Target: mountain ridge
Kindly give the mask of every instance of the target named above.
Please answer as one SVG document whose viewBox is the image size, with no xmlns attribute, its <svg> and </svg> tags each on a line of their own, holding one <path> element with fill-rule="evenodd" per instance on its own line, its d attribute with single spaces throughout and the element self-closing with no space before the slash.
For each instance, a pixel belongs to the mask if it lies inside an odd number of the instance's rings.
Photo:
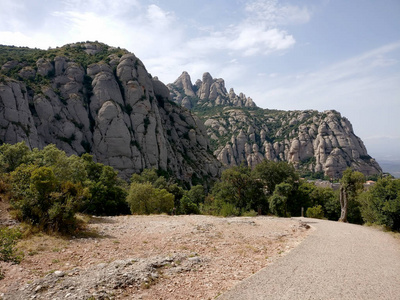
<svg viewBox="0 0 400 300">
<path fill-rule="evenodd" d="M 225 88 L 225 83 L 223 79 L 213 79 L 208 72 L 204 73 L 203 80 L 198 80 L 193 85 L 188 73 L 184 72 L 173 84 L 168 84 L 172 98 L 175 102 L 192 110 L 205 124 L 214 154 L 225 166 L 236 166 L 242 163 L 253 167 L 264 159 L 287 161 L 294 164 L 303 174 L 314 173 L 332 178 L 339 178 L 344 170 L 349 166 L 367 175 L 380 174 L 382 170 L 377 162 L 369 156 L 362 140 L 355 135 L 350 121 L 335 110 L 328 110 L 321 113 L 315 110 L 279 111 L 259 108 L 250 97 L 246 97 L 241 93 L 237 97 L 232 88 L 228 94 Z"/>
</svg>

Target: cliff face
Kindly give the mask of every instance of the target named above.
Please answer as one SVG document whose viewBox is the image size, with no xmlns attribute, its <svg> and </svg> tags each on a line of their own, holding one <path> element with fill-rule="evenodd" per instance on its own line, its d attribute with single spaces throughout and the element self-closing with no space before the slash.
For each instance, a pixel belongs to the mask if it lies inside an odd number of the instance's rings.
<svg viewBox="0 0 400 300">
<path fill-rule="evenodd" d="M 205 177 L 215 177 L 219 174 L 220 164 L 211 153 L 205 127 L 200 120 L 189 111 L 170 101 L 170 92 L 164 84 L 147 72 L 143 64 L 134 54 L 99 43 L 80 43 L 36 53 L 33 60 L 31 54 L 19 56 L 2 64 L 0 88 L 0 143 L 15 143 L 23 140 L 31 147 L 43 147 L 51 142 L 70 154 L 81 154 L 87 152 L 93 155 L 97 161 L 115 167 L 125 179 L 135 172 L 139 172 L 145 168 L 156 168 L 168 171 L 184 181 L 189 181 Z M 95 61 L 87 65 L 86 61 Z"/>
<path fill-rule="evenodd" d="M 223 83 L 223 79 L 211 79 L 208 73 L 204 73 L 203 80 L 192 86 L 187 73 L 183 73 L 173 84 L 169 85 L 173 99 L 185 106 L 184 99 L 191 99 L 193 111 L 198 114 L 205 123 L 215 156 L 225 165 L 231 166 L 238 165 L 244 162 L 248 165 L 253 167 L 264 159 L 288 161 L 292 163 L 300 170 L 305 173 L 309 172 L 318 173 L 337 179 L 348 166 L 367 175 L 382 173 L 381 169 L 377 162 L 369 156 L 363 143 L 354 133 L 350 122 L 335 111 L 318 112 L 314 111 L 280 111 L 257 108 L 251 99 L 234 95 L 233 91 L 227 95 L 225 88 L 217 89 L 218 83 Z M 196 91 L 195 96 L 186 94 L 187 90 Z M 246 101 L 236 101 L 236 99 L 249 99 Z"/>
</svg>

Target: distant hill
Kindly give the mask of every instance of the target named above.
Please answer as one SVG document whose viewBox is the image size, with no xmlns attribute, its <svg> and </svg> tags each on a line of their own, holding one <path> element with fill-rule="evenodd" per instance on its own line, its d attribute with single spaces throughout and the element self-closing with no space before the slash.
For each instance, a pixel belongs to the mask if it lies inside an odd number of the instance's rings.
<svg viewBox="0 0 400 300">
<path fill-rule="evenodd" d="M 400 161 L 398 160 L 392 160 L 378 159 L 380 165 L 385 173 L 389 173 L 396 178 L 400 178 Z"/>
<path fill-rule="evenodd" d="M 324 177 L 339 178 L 348 166 L 367 175 L 377 174 L 382 172 L 378 163 L 369 155 L 362 141 L 354 133 L 351 123 L 338 112 L 333 110 L 320 112 L 314 110 L 296 111 L 285 111 L 262 109 L 257 107 L 253 100 L 241 93 L 237 96 L 232 88 L 228 93 L 223 79 L 215 79 L 208 73 L 204 74 L 202 80 L 198 80 L 192 85 L 189 73 L 183 72 L 181 76 L 173 83 L 167 85 L 170 90 L 172 99 L 177 103 L 190 109 L 205 123 L 211 142 L 211 148 L 218 160 L 225 165 L 232 166 L 244 163 L 253 167 L 264 159 L 288 161 L 294 164 L 304 175 L 316 177 Z"/>
</svg>

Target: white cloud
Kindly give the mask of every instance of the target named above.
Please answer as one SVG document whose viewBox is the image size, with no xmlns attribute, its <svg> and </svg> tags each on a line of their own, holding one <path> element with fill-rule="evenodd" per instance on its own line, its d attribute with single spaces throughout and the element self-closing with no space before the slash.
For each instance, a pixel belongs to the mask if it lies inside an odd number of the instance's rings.
<svg viewBox="0 0 400 300">
<path fill-rule="evenodd" d="M 278 26 L 280 22 L 275 21 L 279 18 L 296 21 L 294 15 L 299 12 L 306 11 L 306 9 L 301 9 L 291 6 L 280 7 L 273 1 L 254 1 L 246 6 L 246 16 L 242 19 L 221 31 L 210 31 L 210 28 L 199 37 L 191 39 L 186 43 L 189 49 L 199 54 L 206 55 L 212 54 L 216 51 L 224 51 L 232 55 L 237 55 L 246 57 L 258 55 L 266 55 L 278 51 L 283 51 L 293 47 L 296 41 L 294 37 Z M 309 19 L 301 16 L 299 18 L 304 22 Z M 263 10 L 260 11 L 258 6 L 262 6 Z"/>
<path fill-rule="evenodd" d="M 273 29 L 266 29 L 261 27 L 249 26 L 245 26 L 238 29 L 237 38 L 233 39 L 225 46 L 229 49 L 244 51 L 243 54 L 245 56 L 250 56 L 258 54 L 267 54 L 274 51 L 284 50 L 289 48 L 293 46 L 295 42 L 293 36 L 289 35 L 284 31 L 275 28 Z"/>
<path fill-rule="evenodd" d="M 399 85 L 392 84 L 400 77 L 399 71 L 391 75 L 381 76 L 380 70 L 386 69 L 396 66 L 398 61 L 390 56 L 394 53 L 399 52 L 400 46 L 400 42 L 381 47 L 346 60 L 326 67 L 321 69 L 308 72 L 291 75 L 284 78 L 280 77 L 278 81 L 274 81 L 277 87 L 269 90 L 266 95 L 286 99 L 295 99 L 299 97 L 308 97 L 313 100 L 316 95 L 320 95 L 316 102 L 322 103 L 323 98 L 332 99 L 338 97 L 335 101 L 340 101 L 339 96 L 356 95 L 367 90 L 374 90 L 384 94 L 386 89 L 379 90 L 387 86 L 392 88 Z"/>
<path fill-rule="evenodd" d="M 246 4 L 245 10 L 252 16 L 252 19 L 258 22 L 262 22 L 270 26 L 275 26 L 291 24 L 300 24 L 307 23 L 311 17 L 311 13 L 309 9 L 305 7 L 300 7 L 288 4 L 283 4 L 278 2 L 278 0 L 255 0 L 257 1 L 252 1 Z"/>
<path fill-rule="evenodd" d="M 274 52 L 283 52 L 294 46 L 295 42 L 294 36 L 278 26 L 280 22 L 267 23 L 261 18 L 256 10 L 247 5 L 247 9 L 236 22 L 227 27 L 217 29 L 215 24 L 199 24 L 193 32 L 181 24 L 174 12 L 168 11 L 155 4 L 145 5 L 143 0 L 57 0 L 50 6 L 39 7 L 43 20 L 39 23 L 26 17 L 32 14 L 27 7 L 32 4 L 27 0 L 20 0 L 24 4 L 18 5 L 12 0 L 4 0 L 10 9 L 16 13 L 9 16 L 8 26 L 2 26 L 3 30 L 0 34 L 0 43 L 45 48 L 59 46 L 69 43 L 90 40 L 97 40 L 111 45 L 123 47 L 133 52 L 143 60 L 149 70 L 154 74 L 159 75 L 161 80 L 173 80 L 171 76 L 178 77 L 184 66 L 187 71 L 203 68 L 201 72 L 216 70 L 224 70 L 231 60 L 243 57 L 254 57 L 258 55 L 267 55 Z M 271 13 L 276 20 L 284 15 L 288 19 L 292 19 L 291 15 L 302 10 L 289 6 L 280 6 L 275 3 L 271 8 Z M 29 22 L 36 22 L 40 29 L 29 29 Z M 254 1 L 250 3 L 261 5 L 263 1 Z M 5 18 L 1 19 L 0 24 L 4 23 Z M 203 30 L 206 25 L 208 30 Z M 243 65 L 238 64 L 240 69 Z M 13 26 L 9 25 L 14 22 Z"/>
<path fill-rule="evenodd" d="M 140 8 L 141 6 L 138 0 L 117 0 L 119 1 L 111 0 L 66 0 L 62 1 L 64 9 L 68 11 L 93 12 L 97 14 L 105 14 L 109 16 L 116 16 L 128 13 L 135 8 Z"/>
<path fill-rule="evenodd" d="M 400 131 L 400 122 L 396 122 L 400 108 L 400 74 L 399 69 L 400 41 L 380 47 L 343 61 L 338 62 L 322 68 L 307 72 L 283 76 L 271 77 L 267 79 L 259 78 L 248 85 L 247 90 L 258 105 L 265 108 L 290 110 L 297 109 L 315 109 L 322 111 L 329 109 L 335 109 L 351 120 L 356 134 L 363 138 L 384 133 L 389 136 L 397 136 Z"/>
</svg>

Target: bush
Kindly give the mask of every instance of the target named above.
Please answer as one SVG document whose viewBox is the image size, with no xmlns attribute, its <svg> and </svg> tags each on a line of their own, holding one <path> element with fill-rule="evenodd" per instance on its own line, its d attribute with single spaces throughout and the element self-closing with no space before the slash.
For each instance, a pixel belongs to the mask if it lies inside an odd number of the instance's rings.
<svg viewBox="0 0 400 300">
<path fill-rule="evenodd" d="M 258 216 L 258 213 L 256 211 L 252 210 L 242 213 L 242 216 L 247 217 L 253 217 Z"/>
<path fill-rule="evenodd" d="M 142 214 L 165 213 L 169 213 L 173 209 L 174 205 L 174 196 L 165 189 L 160 189 L 154 188 L 151 183 L 143 183 L 133 182 L 130 187 L 130 189 L 127 197 L 127 201 L 130 207 L 132 214 Z"/>
<path fill-rule="evenodd" d="M 88 175 L 91 180 L 88 184 L 91 197 L 87 198 L 82 207 L 80 212 L 96 215 L 110 215 L 129 214 L 129 207 L 126 201 L 127 192 L 123 185 L 122 180 L 118 178 L 117 173 L 112 167 L 103 165 L 103 164 L 93 162 L 92 157 L 85 153 L 85 164 L 87 165 Z"/>
<path fill-rule="evenodd" d="M 185 214 L 199 214 L 200 212 L 198 206 L 186 195 L 184 195 L 180 201 L 180 213 Z"/>
<path fill-rule="evenodd" d="M 0 228 L 0 259 L 1 261 L 18 263 L 22 260 L 22 255 L 21 253 L 17 253 L 17 249 L 15 247 L 16 242 L 17 244 L 17 240 L 21 238 L 21 233 L 18 229 L 14 228 L 2 227 L 4 228 Z"/>
<path fill-rule="evenodd" d="M 308 218 L 312 218 L 323 219 L 324 215 L 323 209 L 321 205 L 316 205 L 318 206 L 311 207 L 307 209 L 306 214 L 306 215 Z"/>
<path fill-rule="evenodd" d="M 234 216 L 238 216 L 240 215 L 240 211 L 234 204 L 228 203 L 223 203 L 222 206 L 221 210 L 219 214 L 225 217 Z"/>
<path fill-rule="evenodd" d="M 367 191 L 360 195 L 359 199 L 361 214 L 364 222 L 372 224 L 384 225 L 393 230 L 400 230 L 400 179 L 395 179 L 388 177 L 377 180 L 379 181 Z"/>
<path fill-rule="evenodd" d="M 0 170 L 2 169 L 7 172 L 13 171 L 20 165 L 28 160 L 29 149 L 25 142 L 21 142 L 13 145 L 8 144 L 4 144 L 0 146 Z"/>
<path fill-rule="evenodd" d="M 11 174 L 14 194 L 11 202 L 12 206 L 16 211 L 17 218 L 31 225 L 36 226 L 45 231 L 62 232 L 66 233 L 74 230 L 76 226 L 75 219 L 75 214 L 78 210 L 83 200 L 89 196 L 88 190 L 79 183 L 75 184 L 71 182 L 67 181 L 60 183 L 55 176 L 51 168 L 47 167 L 40 167 L 32 165 L 28 166 L 22 165 Z"/>
</svg>

